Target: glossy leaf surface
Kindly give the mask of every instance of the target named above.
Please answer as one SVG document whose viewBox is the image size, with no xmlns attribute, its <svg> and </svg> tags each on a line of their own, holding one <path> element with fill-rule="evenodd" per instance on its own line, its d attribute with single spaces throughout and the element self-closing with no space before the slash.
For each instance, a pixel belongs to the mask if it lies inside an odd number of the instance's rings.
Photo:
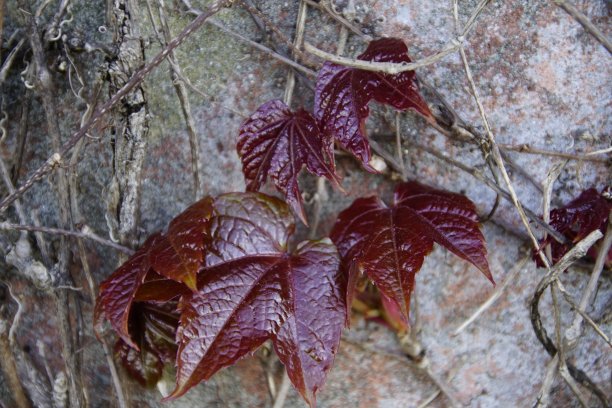
<svg viewBox="0 0 612 408">
<path fill-rule="evenodd" d="M 427 104 L 420 95 L 415 72 L 408 71 L 395 75 L 357 69 L 326 62 L 318 74 L 315 95 L 315 115 L 320 122 L 324 132 L 333 135 L 343 147 L 359 158 L 366 169 L 373 171 L 369 164 L 371 156 L 365 129 L 365 120 L 369 114 L 368 104 L 372 99 L 400 110 L 411 109 L 426 117 L 432 116 Z M 400 39 L 384 38 L 370 42 L 366 51 L 357 58 L 368 61 L 401 63 L 410 61 L 406 44 Z"/>
<path fill-rule="evenodd" d="M 195 290 L 197 281 L 196 275 L 204 260 L 204 244 L 206 240 L 208 224 L 212 209 L 212 198 L 205 198 L 190 206 L 171 221 L 166 234 L 155 233 L 148 238 L 141 248 L 137 251 L 108 278 L 100 286 L 100 294 L 96 303 L 95 319 L 99 328 L 102 316 L 109 320 L 112 326 L 128 346 L 138 349 L 138 346 L 132 340 L 128 330 L 128 322 L 133 301 L 156 300 L 160 301 L 174 299 L 187 290 L 183 283 Z M 175 281 L 171 283 L 161 277 Z"/>
<path fill-rule="evenodd" d="M 303 166 L 313 174 L 325 177 L 335 183 L 339 182 L 335 172 L 330 140 L 324 137 L 315 118 L 309 113 L 302 109 L 294 113 L 281 100 L 273 100 L 263 105 L 241 125 L 237 147 L 249 191 L 258 191 L 269 176 L 272 179 L 277 189 L 285 195 L 287 202 L 305 224 L 306 220 L 297 178 Z"/>
<path fill-rule="evenodd" d="M 363 198 L 357 200 L 347 209 L 340 214 L 331 234 L 331 238 L 335 242 L 342 257 L 345 268 L 353 275 L 348 282 L 355 281 L 354 275 L 363 272 L 369 277 L 383 294 L 398 305 L 403 316 L 407 321 L 411 294 L 414 287 L 415 276 L 422 266 L 425 257 L 433 248 L 434 241 L 443 246 L 461 258 L 467 260 L 483 272 L 488 279 L 493 281 L 488 265 L 483 235 L 479 229 L 478 219 L 474 204 L 464 196 L 431 188 L 415 182 L 409 182 L 398 185 L 395 192 L 393 205 L 389 207 L 377 197 Z M 349 285 L 348 292 L 350 297 L 353 290 Z"/>
<path fill-rule="evenodd" d="M 149 252 L 151 266 L 158 273 L 178 282 L 184 283 L 192 289 L 196 290 L 196 275 L 203 261 L 204 253 L 204 244 L 208 222 L 212 209 L 212 199 L 207 197 L 193 204 L 171 221 L 165 234 L 158 239 Z"/>
<path fill-rule="evenodd" d="M 340 334 L 346 319 L 342 277 L 339 271 L 339 255 L 329 239 L 303 242 L 293 253 L 286 252 L 287 241 L 294 227 L 288 207 L 279 200 L 259 194 L 244 193 L 220 196 L 215 202 L 213 215 L 210 222 L 210 246 L 207 250 L 206 266 L 199 276 L 199 291 L 184 298 L 181 304 L 181 316 L 178 334 L 179 350 L 177 360 L 177 385 L 171 397 L 180 396 L 197 383 L 208 379 L 220 369 L 232 364 L 270 339 L 292 382 L 308 403 L 314 405 L 316 391 L 320 388 L 332 363 L 339 344 Z"/>
<path fill-rule="evenodd" d="M 606 227 L 612 207 L 612 200 L 606 197 L 605 189 L 600 193 L 594 188 L 583 191 L 578 198 L 573 200 L 565 206 L 557 209 L 553 209 L 550 213 L 550 225 L 556 230 L 565 236 L 569 242 L 564 244 L 558 242 L 551 237 L 548 237 L 542 241 L 542 248 L 550 242 L 553 264 L 558 262 L 574 245 L 596 229 L 600 229 L 605 234 Z M 538 255 L 534 253 L 534 259 L 539 267 L 544 266 Z M 595 256 L 597 255 L 590 252 L 589 255 Z M 609 253 L 608 259 L 612 258 Z"/>
</svg>

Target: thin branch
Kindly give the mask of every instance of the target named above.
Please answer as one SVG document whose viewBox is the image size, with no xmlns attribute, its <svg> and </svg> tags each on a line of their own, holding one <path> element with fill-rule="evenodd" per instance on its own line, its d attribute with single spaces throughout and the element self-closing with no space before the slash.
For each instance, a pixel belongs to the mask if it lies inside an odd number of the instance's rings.
<svg viewBox="0 0 612 408">
<path fill-rule="evenodd" d="M 23 185 L 19 187 L 16 191 L 5 198 L 0 203 L 0 213 L 5 212 L 7 207 L 55 168 L 62 159 L 74 146 L 83 137 L 122 99 L 143 82 L 147 75 L 163 61 L 165 60 L 169 53 L 180 45 L 208 19 L 223 7 L 229 3 L 229 0 L 223 1 L 216 1 L 208 8 L 207 12 L 201 14 L 185 27 L 181 33 L 176 37 L 147 64 L 135 73 L 110 99 L 97 109 L 87 123 L 71 135 L 70 139 L 41 166 L 33 172 Z"/>
<path fill-rule="evenodd" d="M 580 314 L 585 311 L 588 305 L 591 301 L 592 297 L 595 292 L 600 277 L 607 259 L 609 251 L 612 246 L 612 217 L 610 215 L 604 239 L 599 249 L 598 255 L 588 283 L 583 293 L 576 311 Z M 566 333 L 566 341 L 570 347 L 574 346 L 582 331 L 581 320 L 582 322 L 582 317 L 577 315 L 572 324 Z"/>
<path fill-rule="evenodd" d="M 393 63 L 365 61 L 356 59 L 337 56 L 323 51 L 308 43 L 303 44 L 306 51 L 316 56 L 340 65 L 370 71 L 381 72 L 389 74 L 397 74 L 403 72 L 416 70 L 416 69 L 431 65 L 437 62 L 460 49 L 465 38 L 474 26 L 478 17 L 490 0 L 481 0 L 474 11 L 464 29 L 457 38 L 452 39 L 438 52 L 415 62 L 407 63 Z"/>
<path fill-rule="evenodd" d="M 462 46 L 459 49 L 467 79 L 469 83 L 472 94 L 476 103 L 485 128 L 493 157 L 500 171 L 505 182 L 512 200 L 526 229 L 533 246 L 540 256 L 544 265 L 548 266 L 548 261 L 540 250 L 537 238 L 533 233 L 524 209 L 517 196 L 507 171 L 502 157 L 492 132 L 483 106 L 478 95 L 478 91 L 474 82 L 465 51 Z"/>
<path fill-rule="evenodd" d="M 370 36 L 365 34 L 356 26 L 341 16 L 335 13 L 328 7 L 328 3 L 324 2 L 317 2 L 310 0 L 302 0 L 312 7 L 320 10 L 325 12 L 332 18 L 341 24 L 349 30 L 361 38 L 366 41 L 371 41 L 373 38 Z"/>
<path fill-rule="evenodd" d="M 558 346 L 559 366 L 559 372 L 583 407 L 583 408 L 587 408 L 587 405 L 582 394 L 574 380 L 569 374 L 566 359 L 565 346 L 562 339 L 561 330 L 561 321 L 558 298 L 555 286 L 551 285 L 550 288 L 553 308 L 555 337 Z M 557 278 L 556 282 L 558 282 Z"/>
<path fill-rule="evenodd" d="M 530 308 L 530 316 L 536 336 L 551 357 L 555 357 L 558 351 L 554 343 L 548 336 L 541 320 L 541 316 L 539 310 L 539 301 L 546 288 L 556 281 L 560 273 L 566 269 L 576 260 L 584 256 L 592 245 L 604 235 L 599 230 L 595 230 L 578 243 L 563 256 L 559 262 L 549 269 L 537 286 L 536 290 L 532 298 Z M 592 391 L 605 406 L 608 406 L 606 395 L 596 386 L 584 372 L 571 364 L 566 362 L 568 370 L 573 378 Z M 539 404 L 542 396 L 539 396 L 537 404 Z"/>
<path fill-rule="evenodd" d="M 608 153 L 608 149 L 605 149 L 580 155 L 581 154 L 576 154 L 553 151 L 533 147 L 528 144 L 513 145 L 509 144 L 497 144 L 501 149 L 507 151 L 515 151 L 520 153 L 558 157 L 572 160 L 583 161 L 588 161 L 602 163 L 610 163 L 610 158 L 604 158 L 592 157 L 596 155 Z"/>
<path fill-rule="evenodd" d="M 65 291 L 60 291 L 53 294 L 58 311 L 58 321 L 62 350 L 62 355 L 66 369 L 66 375 L 69 382 L 69 391 L 70 405 L 76 407 L 86 404 L 88 393 L 82 381 L 82 375 L 80 357 L 74 353 L 75 346 L 72 326 L 74 321 L 70 309 L 70 294 Z M 29 17 L 29 36 L 33 57 L 36 67 L 36 83 L 42 103 L 45 114 L 47 129 L 53 150 L 58 151 L 61 147 L 61 133 L 58 122 L 59 118 L 52 77 L 47 67 L 47 57 L 40 38 L 37 23 L 33 16 Z M 68 182 L 65 170 L 60 167 L 57 173 L 57 194 L 59 210 L 60 226 L 65 229 L 71 228 L 69 210 L 70 206 Z M 70 254 L 67 240 L 65 236 L 61 234 L 57 259 L 59 283 L 71 285 L 71 276 L 69 272 Z M 77 342 L 81 332 L 76 329 Z"/>
<path fill-rule="evenodd" d="M 79 257 L 81 263 L 82 271 L 88 286 L 91 303 L 95 305 L 97 297 L 96 283 L 92 274 L 84 243 L 83 238 L 89 239 L 95 237 L 103 239 L 92 233 L 86 225 L 79 206 L 78 193 L 78 168 L 77 164 L 79 159 L 80 153 L 86 139 L 81 139 L 73 149 L 70 164 L 69 182 L 71 201 L 71 211 L 73 226 L 82 225 L 81 230 L 85 237 L 76 237 Z M 117 404 L 119 408 L 125 408 L 128 406 L 126 397 L 113 356 L 112 349 L 105 338 L 100 338 L 104 355 L 108 366 L 117 400 Z M 86 104 L 87 108 L 81 117 L 81 127 L 87 121 L 94 111 L 97 100 L 102 89 L 102 82 L 97 80 L 93 88 L 93 93 L 92 101 L 87 101 L 82 97 L 78 97 Z M 109 241 L 104 240 L 104 245 L 110 244 L 114 247 L 119 245 Z M 76 95 L 81 95 L 85 85 L 81 82 L 82 87 Z M 123 247 L 119 250 L 127 250 L 132 251 L 128 248 Z M 75 231 L 68 231 L 69 235 Z"/>
<path fill-rule="evenodd" d="M 319 49 L 308 42 L 304 43 L 304 49 L 308 52 L 327 61 L 340 65 L 369 71 L 380 72 L 394 75 L 407 71 L 411 71 L 431 65 L 441 60 L 447 56 L 457 51 L 461 45 L 455 38 L 440 51 L 433 55 L 411 63 L 400 63 L 378 62 L 367 61 L 351 58 L 338 56 Z"/>
<path fill-rule="evenodd" d="M 534 405 L 533 408 L 548 408 L 549 404 L 550 393 L 555 379 L 558 371 L 559 363 L 559 358 L 557 354 L 548 362 L 545 375 Z"/>
<path fill-rule="evenodd" d="M 243 36 L 236 32 L 229 29 L 216 20 L 211 18 L 205 22 L 215 27 L 232 37 L 237 39 L 261 51 L 275 59 L 288 65 L 310 77 L 316 77 L 317 73 L 314 71 L 280 54 L 261 44 Z M 198 16 L 203 13 L 199 10 L 190 7 L 188 13 Z"/>
<path fill-rule="evenodd" d="M 612 341 L 586 312 L 582 311 L 578 305 L 574 300 L 571 295 L 564 287 L 562 283 L 558 279 L 555 283 L 557 287 L 564 297 L 566 301 L 575 312 L 579 314 L 610 347 L 612 348 Z M 568 342 L 567 339 L 568 332 L 566 330 L 566 342 Z"/>
<path fill-rule="evenodd" d="M 586 153 L 585 156 L 589 156 L 603 154 L 607 154 L 612 152 L 612 147 L 608 147 L 610 148 L 606 148 L 590 152 Z"/>
<path fill-rule="evenodd" d="M 270 21 L 271 20 L 255 7 L 251 6 L 248 2 L 242 0 L 238 0 L 241 5 L 247 10 L 251 13 L 255 15 L 263 21 L 276 35 L 285 45 L 289 47 L 297 58 L 303 61 L 309 61 L 309 59 L 299 48 L 294 45 L 277 26 Z"/>
<path fill-rule="evenodd" d="M 191 90 L 202 97 L 209 100 L 211 103 L 215 103 L 223 109 L 234 114 L 243 118 L 247 118 L 248 114 L 239 111 L 216 101 L 211 100 L 214 96 L 200 89 L 193 85 L 189 78 L 187 78 L 181 71 L 178 75 L 181 81 Z"/>
<path fill-rule="evenodd" d="M 6 222 L 0 222 L 0 230 L 18 230 L 35 232 L 39 232 L 57 235 L 69 236 L 91 240 L 112 248 L 128 255 L 132 255 L 134 251 L 131 249 L 103 238 L 90 231 L 88 227 L 83 227 L 81 231 L 73 231 L 55 228 L 26 225 L 14 224 Z"/>
<path fill-rule="evenodd" d="M 1 56 L 1 50 L 4 38 L 4 26 L 5 6 L 5 0 L 0 0 L 0 58 Z"/>
<path fill-rule="evenodd" d="M 168 55 L 168 60 L 170 67 L 171 77 L 181 108 L 186 125 L 187 132 L 189 136 L 189 141 L 191 153 L 191 163 L 194 186 L 194 195 L 195 199 L 200 198 L 200 193 L 201 187 L 199 173 L 199 152 L 198 137 L 196 131 L 195 121 L 191 112 L 191 107 L 188 93 L 184 84 L 180 79 L 182 76 L 182 71 L 176 56 L 172 50 Z M 165 47 L 171 40 L 171 34 L 165 14 L 163 0 L 159 0 L 159 15 L 163 37 L 159 36 L 159 40 Z M 151 13 L 151 19 L 153 26 L 155 24 Z M 150 13 L 149 1 L 146 2 Z"/>
<path fill-rule="evenodd" d="M 31 106 L 32 92 L 26 88 L 22 100 L 21 107 L 21 111 L 16 139 L 16 147 L 14 156 L 15 160 L 13 164 L 11 176 L 11 181 L 13 185 L 16 184 L 21 171 L 28 134 L 28 129 L 30 117 L 29 117 Z"/>
<path fill-rule="evenodd" d="M 556 5 L 561 8 L 583 26 L 584 29 L 595 38 L 600 44 L 604 46 L 609 53 L 612 53 L 612 43 L 601 30 L 600 30 L 582 13 L 572 4 L 565 0 L 552 0 Z"/>
<path fill-rule="evenodd" d="M 0 70 L 0 85 L 2 85 L 6 78 L 14 60 L 18 53 L 21 48 L 25 42 L 25 39 L 21 39 L 18 43 L 10 52 L 6 58 Z M 1 47 L 1 41 L 0 44 Z"/>
<path fill-rule="evenodd" d="M 398 160 L 400 167 L 401 171 L 402 179 L 406 179 L 406 170 L 404 160 L 404 156 L 402 144 L 401 130 L 400 121 L 400 112 L 396 112 L 395 119 L 395 128 L 396 144 L 396 148 L 398 156 Z"/>
<path fill-rule="evenodd" d="M 275 397 L 273 408 L 281 408 L 284 406 L 290 387 L 291 383 L 286 371 L 283 371 L 283 376 L 281 384 L 279 389 Z"/>
<path fill-rule="evenodd" d="M 464 329 L 472 323 L 483 313 L 499 299 L 505 290 L 511 283 L 515 282 L 517 276 L 522 271 L 526 264 L 531 258 L 531 254 L 528 254 L 521 259 L 512 269 L 507 275 L 502 283 L 496 287 L 494 291 L 486 301 L 467 319 L 451 334 L 454 336 L 460 334 Z"/>
<path fill-rule="evenodd" d="M 292 55 L 295 57 L 297 55 L 296 50 L 299 50 L 300 46 L 303 41 L 304 35 L 304 30 L 307 17 L 308 5 L 304 1 L 300 1 L 299 5 L 293 45 Z M 287 77 L 285 91 L 283 99 L 286 105 L 290 107 L 295 85 L 295 73 L 293 70 L 289 70 Z"/>
</svg>

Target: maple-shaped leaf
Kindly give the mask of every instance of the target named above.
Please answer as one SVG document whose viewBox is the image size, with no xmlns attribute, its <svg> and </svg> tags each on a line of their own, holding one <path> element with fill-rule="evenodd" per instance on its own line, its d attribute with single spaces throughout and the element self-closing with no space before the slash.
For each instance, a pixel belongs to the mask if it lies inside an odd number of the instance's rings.
<svg viewBox="0 0 612 408">
<path fill-rule="evenodd" d="M 363 198 L 358 199 L 347 209 L 341 212 L 331 234 L 332 239 L 336 245 L 350 274 L 365 273 L 385 296 L 397 303 L 404 318 L 408 321 L 410 298 L 415 282 L 415 276 L 423 264 L 424 258 L 433 248 L 434 241 L 476 266 L 489 280 L 493 281 L 487 262 L 484 238 L 479 228 L 477 213 L 474 204 L 464 196 L 436 189 L 414 182 L 398 184 L 395 191 L 393 205 L 389 207 L 377 197 Z M 348 294 L 349 300 L 353 290 L 349 283 Z M 349 282 L 356 280 L 350 277 Z"/>
<path fill-rule="evenodd" d="M 265 182 L 268 176 L 272 179 L 277 189 L 285 195 L 287 202 L 304 223 L 307 224 L 297 178 L 303 166 L 313 174 L 327 178 L 337 185 L 339 179 L 335 172 L 330 139 L 323 135 L 315 118 L 303 108 L 293 113 L 286 104 L 279 100 L 273 100 L 263 105 L 241 125 L 237 146 L 242 163 L 248 191 L 258 191 Z"/>
<path fill-rule="evenodd" d="M 130 332 L 139 345 L 139 351 L 131 347 L 121 339 L 115 343 L 115 352 L 130 375 L 142 385 L 148 387 L 156 385 L 162 375 L 164 365 L 173 363 L 176 353 L 175 335 L 179 316 L 176 310 L 177 302 L 143 302 L 134 305 L 130 318 Z"/>
<path fill-rule="evenodd" d="M 181 317 L 177 337 L 179 348 L 177 359 L 177 385 L 170 398 L 178 397 L 200 382 L 208 379 L 220 369 L 232 364 L 270 339 L 294 386 L 312 407 L 315 403 L 315 393 L 322 385 L 335 356 L 346 317 L 343 277 L 339 270 L 339 256 L 335 247 L 329 239 L 302 242 L 294 252 L 287 252 L 287 241 L 295 226 L 290 211 L 282 201 L 262 194 L 250 193 L 235 193 L 221 196 L 215 200 L 213 214 L 210 221 L 210 242 L 206 250 L 206 265 L 198 277 L 199 291 L 185 296 L 181 302 Z"/>
<path fill-rule="evenodd" d="M 197 273 L 203 261 L 204 254 L 203 250 L 208 220 L 212 209 L 212 198 L 206 197 L 193 204 L 172 220 L 168 226 L 167 233 L 159 238 L 149 252 L 151 267 L 160 274 L 176 281 L 184 283 L 192 290 L 196 290 Z"/>
<path fill-rule="evenodd" d="M 129 332 L 129 322 L 130 312 L 136 293 L 144 281 L 150 269 L 149 256 L 149 249 L 160 239 L 161 234 L 157 233 L 150 236 L 138 251 L 137 251 L 110 276 L 100 284 L 100 293 L 97 300 L 94 315 L 97 333 L 101 332 L 102 317 L 108 319 L 114 329 L 123 341 L 132 348 L 139 349 L 132 339 Z"/>
<path fill-rule="evenodd" d="M 610 198 L 610 186 L 603 189 L 600 194 L 594 187 L 583 191 L 580 195 L 565 206 L 557 209 L 553 209 L 550 213 L 550 225 L 568 239 L 568 243 L 560 243 L 550 236 L 541 242 L 542 248 L 550 243 L 553 264 L 557 263 L 574 245 L 596 229 L 600 229 L 604 234 L 612 208 L 612 201 Z M 534 253 L 534 259 L 539 267 L 544 267 L 542 262 L 538 254 Z M 589 255 L 596 256 L 596 253 L 589 251 Z M 612 254 L 608 254 L 608 259 L 612 258 Z"/>
<path fill-rule="evenodd" d="M 340 145 L 355 155 L 369 171 L 376 172 L 369 164 L 371 156 L 365 130 L 365 120 L 369 114 L 368 104 L 372 99 L 400 110 L 412 109 L 427 118 L 431 118 L 432 114 L 427 104 L 420 95 L 415 72 L 407 71 L 394 75 L 348 67 L 326 62 L 318 74 L 315 93 L 315 115 L 320 122 L 324 132 L 333 135 Z M 406 44 L 402 40 L 393 38 L 384 38 L 371 42 L 365 52 L 357 58 L 361 60 L 379 62 L 406 63 L 411 62 Z"/>
</svg>

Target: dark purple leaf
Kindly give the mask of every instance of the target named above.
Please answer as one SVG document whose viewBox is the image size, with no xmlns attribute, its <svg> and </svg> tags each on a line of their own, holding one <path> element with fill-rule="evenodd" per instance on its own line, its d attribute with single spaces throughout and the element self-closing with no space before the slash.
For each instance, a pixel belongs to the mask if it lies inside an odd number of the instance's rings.
<svg viewBox="0 0 612 408">
<path fill-rule="evenodd" d="M 609 186 L 600 193 L 594 188 L 587 189 L 580 194 L 580 196 L 573 200 L 565 206 L 557 209 L 553 209 L 550 213 L 550 225 L 568 239 L 569 243 L 559 243 L 550 236 L 541 242 L 541 246 L 544 247 L 550 242 L 553 264 L 557 263 L 574 245 L 596 229 L 600 229 L 604 234 L 612 208 L 612 201 L 609 197 Z M 534 259 L 539 267 L 543 267 L 542 261 L 537 254 L 534 254 Z M 590 253 L 588 254 L 593 256 L 596 254 Z M 610 258 L 612 254 L 607 257 Z"/>
<path fill-rule="evenodd" d="M 388 207 L 379 199 L 375 197 L 358 199 L 347 209 L 340 214 L 331 235 L 342 257 L 345 266 L 353 275 L 363 272 L 369 277 L 383 294 L 399 305 L 402 314 L 407 321 L 411 294 L 414 287 L 415 276 L 422 266 L 425 257 L 433 248 L 434 241 L 445 247 L 463 259 L 467 260 L 483 272 L 488 279 L 492 281 L 486 257 L 486 250 L 483 236 L 479 229 L 477 213 L 472 202 L 464 196 L 431 188 L 415 182 L 398 184 L 395 193 L 393 206 Z M 349 281 L 349 299 L 354 289 L 350 284 L 355 278 L 351 277 Z"/>
<path fill-rule="evenodd" d="M 176 302 L 168 302 L 162 303 L 148 302 L 144 303 L 137 303 L 132 310 L 130 318 L 130 330 L 133 339 L 137 339 L 139 350 L 134 349 L 120 338 L 115 345 L 115 352 L 123 365 L 130 374 L 134 378 L 143 386 L 152 387 L 158 382 L 162 375 L 164 365 L 173 363 L 177 348 L 174 339 L 178 322 L 178 314 L 176 310 Z"/>
<path fill-rule="evenodd" d="M 374 171 L 369 164 L 371 156 L 365 130 L 365 120 L 369 114 L 368 102 L 373 99 L 381 103 L 388 104 L 399 110 L 411 109 L 430 119 L 432 115 L 426 103 L 419 94 L 419 89 L 414 71 L 408 71 L 394 75 L 351 68 L 326 62 L 317 77 L 315 100 L 315 115 L 320 122 L 324 132 L 332 135 L 346 149 L 360 159 L 364 167 L 370 171 Z M 408 55 L 406 44 L 400 39 L 384 38 L 370 42 L 366 51 L 357 58 L 368 61 L 401 63 L 411 61 Z"/>
<path fill-rule="evenodd" d="M 248 191 L 258 191 L 269 176 L 273 180 L 276 188 L 285 195 L 287 202 L 304 223 L 307 224 L 297 178 L 303 166 L 313 174 L 325 177 L 338 185 L 338 177 L 335 172 L 330 140 L 323 136 L 315 119 L 311 114 L 302 109 L 294 113 L 280 100 L 273 100 L 263 105 L 241 125 L 237 147 L 238 153 L 241 158 Z"/>
<path fill-rule="evenodd" d="M 212 198 L 206 197 L 189 207 L 170 222 L 167 233 L 158 239 L 149 252 L 151 266 L 158 273 L 170 279 L 183 283 L 193 290 L 196 290 L 197 273 L 203 261 L 204 253 L 204 245 L 208 221 L 212 208 Z"/>
<path fill-rule="evenodd" d="M 97 300 L 94 316 L 96 322 L 97 332 L 99 332 L 101 327 L 102 317 L 106 318 L 124 342 L 131 347 L 139 348 L 132 340 L 128 328 L 130 312 L 135 295 L 145 279 L 147 273 L 150 269 L 149 256 L 148 257 L 149 250 L 160 238 L 162 234 L 156 233 L 149 237 L 142 247 L 137 251 L 108 278 L 100 284 L 100 294 Z"/>
<path fill-rule="evenodd" d="M 337 350 L 341 332 L 346 318 L 343 289 L 343 279 L 339 271 L 339 257 L 336 249 L 329 239 L 303 242 L 292 254 L 287 252 L 287 240 L 294 228 L 288 208 L 279 200 L 261 194 L 239 193 L 220 196 L 215 202 L 213 215 L 210 221 L 210 244 L 207 250 L 206 266 L 199 276 L 199 291 L 185 297 L 181 303 L 181 319 L 177 338 L 179 343 L 177 385 L 170 398 L 179 396 L 198 383 L 208 379 L 220 369 L 232 364 L 270 339 L 296 388 L 310 404 L 314 405 L 316 391 L 321 387 Z"/>
</svg>

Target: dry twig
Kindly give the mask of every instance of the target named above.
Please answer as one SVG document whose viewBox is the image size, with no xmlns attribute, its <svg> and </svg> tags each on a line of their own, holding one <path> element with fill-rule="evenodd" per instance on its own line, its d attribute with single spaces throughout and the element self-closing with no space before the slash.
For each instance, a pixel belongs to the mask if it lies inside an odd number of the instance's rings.
<svg viewBox="0 0 612 408">
<path fill-rule="evenodd" d="M 555 344 L 548 336 L 542 323 L 539 311 L 539 302 L 544 291 L 557 280 L 560 273 L 566 269 L 576 260 L 584 256 L 592 245 L 604 235 L 599 230 L 595 230 L 582 240 L 575 245 L 571 250 L 567 252 L 559 262 L 549 269 L 544 277 L 538 284 L 530 305 L 530 315 L 533 327 L 537 337 L 551 357 L 557 355 L 558 350 Z M 584 386 L 591 390 L 605 406 L 608 406 L 606 395 L 595 385 L 583 371 L 566 362 L 568 370 L 572 377 Z"/>
<path fill-rule="evenodd" d="M 612 54 L 612 43 L 601 30 L 600 30 L 582 13 L 572 4 L 565 0 L 553 0 L 553 2 L 571 16 L 579 23 L 583 26 L 583 28 L 605 47 L 608 52 Z"/>
<path fill-rule="evenodd" d="M 494 291 L 485 302 L 483 302 L 479 308 L 467 319 L 453 332 L 453 336 L 460 334 L 464 329 L 472 323 L 483 313 L 499 299 L 505 290 L 511 283 L 515 282 L 517 276 L 524 268 L 526 264 L 531 258 L 531 254 L 527 254 L 517 263 L 507 275 L 502 283 L 496 286 Z"/>
<path fill-rule="evenodd" d="M 46 233 L 56 235 L 69 236 L 91 240 L 119 251 L 127 255 L 131 255 L 134 251 L 132 249 L 103 238 L 94 233 L 86 226 L 82 227 L 81 231 L 66 230 L 62 229 L 30 225 L 14 224 L 6 222 L 0 222 L 0 230 L 15 230 Z"/>
</svg>

